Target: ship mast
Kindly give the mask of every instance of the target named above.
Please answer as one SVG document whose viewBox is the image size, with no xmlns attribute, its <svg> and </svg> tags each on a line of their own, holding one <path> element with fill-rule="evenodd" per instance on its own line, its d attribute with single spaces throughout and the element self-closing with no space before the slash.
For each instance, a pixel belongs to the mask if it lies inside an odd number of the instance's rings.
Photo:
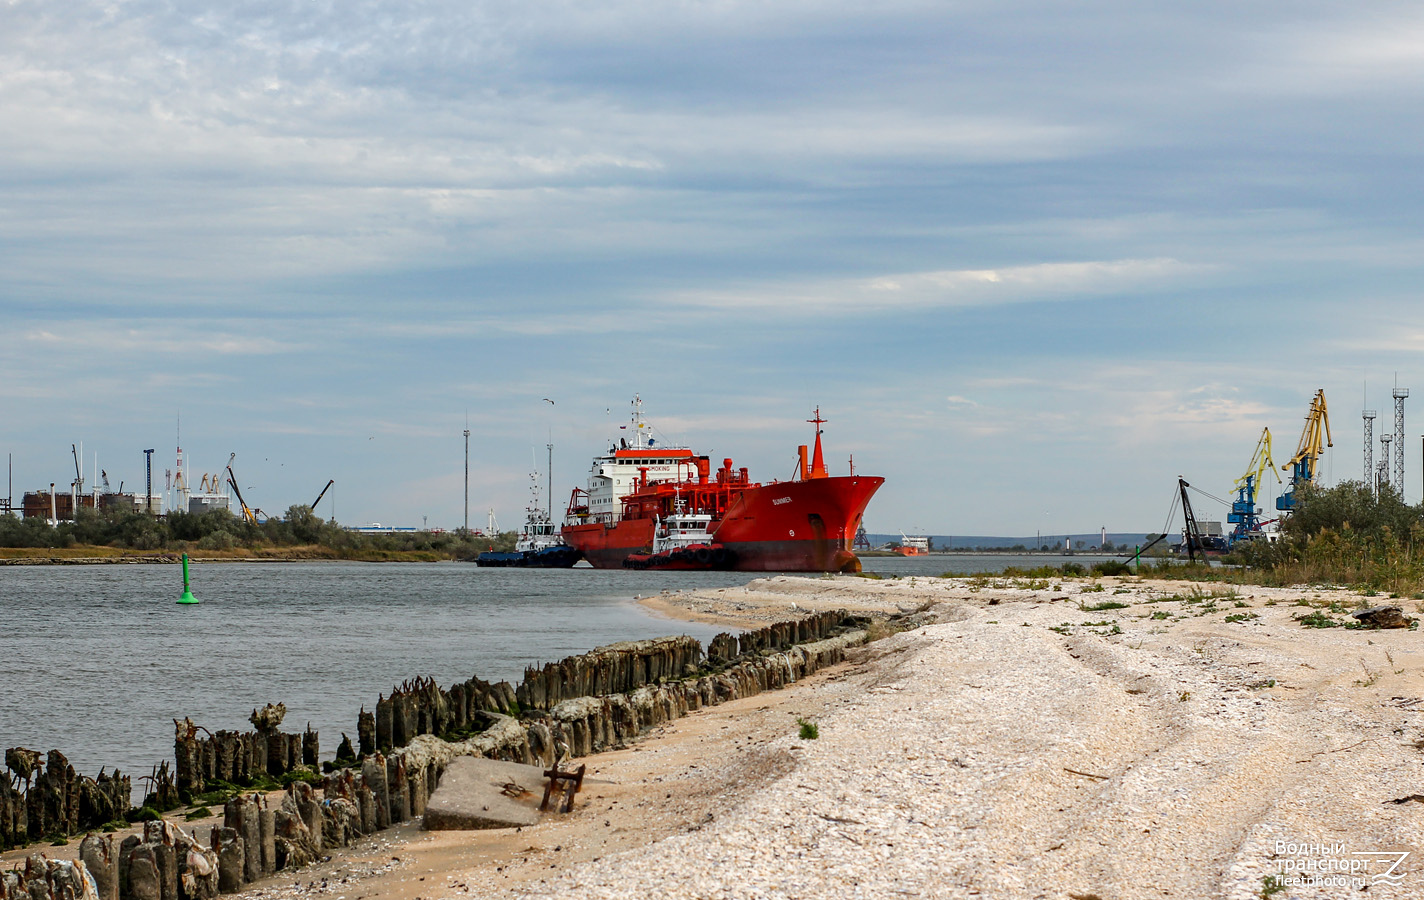
<svg viewBox="0 0 1424 900">
<path fill-rule="evenodd" d="M 805 421 L 816 425 L 815 441 L 810 478 L 814 479 L 829 477 L 824 460 L 822 446 L 822 431 L 820 426 L 828 421 L 821 418 L 818 405 L 815 411 L 814 419 Z"/>
<path fill-rule="evenodd" d="M 632 403 L 633 410 L 631 418 L 634 432 L 633 449 L 647 449 L 646 423 L 643 418 L 640 395 L 635 394 L 635 399 Z"/>
</svg>

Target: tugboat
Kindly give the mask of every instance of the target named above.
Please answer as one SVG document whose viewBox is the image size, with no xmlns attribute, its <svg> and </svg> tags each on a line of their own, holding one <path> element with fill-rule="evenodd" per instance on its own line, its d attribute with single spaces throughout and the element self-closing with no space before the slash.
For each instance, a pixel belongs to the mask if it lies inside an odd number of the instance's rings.
<svg viewBox="0 0 1424 900">
<path fill-rule="evenodd" d="M 747 468 L 735 468 L 729 458 L 714 473 L 709 456 L 698 456 L 689 448 L 661 446 L 642 417 L 641 399 L 635 397 L 628 436 L 594 459 L 587 489 L 573 489 L 562 530 L 563 538 L 596 568 L 621 568 L 629 558 L 650 563 L 667 547 L 669 565 L 677 548 L 671 543 L 673 518 L 688 515 L 705 516 L 705 533 L 694 533 L 703 547 L 692 549 L 694 560 L 705 548 L 709 564 L 717 548 L 726 552 L 717 565 L 739 571 L 859 572 L 862 564 L 851 547 L 868 503 L 885 479 L 861 475 L 830 476 L 823 454 L 820 410 L 810 422 L 816 425 L 814 455 L 800 445 L 798 476 L 792 481 L 751 482 Z"/>
<path fill-rule="evenodd" d="M 536 473 L 531 475 L 531 503 L 526 509 L 526 518 L 513 552 L 501 551 L 489 551 L 481 553 L 476 560 L 477 566 L 488 567 L 560 568 L 570 568 L 582 558 L 582 554 L 564 542 L 547 512 L 538 506 L 538 479 Z"/>
<path fill-rule="evenodd" d="M 711 513 L 688 513 L 679 499 L 677 512 L 665 520 L 659 520 L 655 530 L 652 553 L 633 553 L 624 559 L 623 567 L 633 569 L 708 570 L 725 570 L 735 568 L 735 554 L 722 545 L 711 541 L 713 519 Z"/>
</svg>

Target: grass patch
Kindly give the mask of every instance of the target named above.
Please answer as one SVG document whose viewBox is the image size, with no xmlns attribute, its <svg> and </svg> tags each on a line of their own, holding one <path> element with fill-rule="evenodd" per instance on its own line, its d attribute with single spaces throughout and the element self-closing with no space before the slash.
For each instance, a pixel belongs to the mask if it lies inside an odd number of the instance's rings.
<svg viewBox="0 0 1424 900">
<path fill-rule="evenodd" d="M 1080 610 L 1085 611 L 1101 611 L 1127 608 L 1130 604 L 1114 601 L 1104 601 L 1093 605 L 1084 605 L 1080 604 Z"/>
<path fill-rule="evenodd" d="M 804 740 L 811 740 L 818 739 L 819 735 L 819 728 L 817 724 L 802 718 L 798 718 L 797 722 L 799 726 L 799 737 Z"/>
<path fill-rule="evenodd" d="M 1339 627 L 1343 624 L 1318 610 L 1308 614 L 1292 617 L 1305 627 L 1316 628 L 1330 628 Z"/>
<path fill-rule="evenodd" d="M 185 814 L 185 819 L 189 821 L 205 818 L 212 816 L 213 814 L 210 808 L 206 806 L 201 806 L 191 810 Z"/>
<path fill-rule="evenodd" d="M 277 780 L 277 788 L 284 788 L 296 782 L 303 782 L 315 786 L 322 786 L 324 779 L 320 774 L 307 768 L 303 767 L 283 774 Z M 510 714 L 517 717 L 517 711 Z"/>
<path fill-rule="evenodd" d="M 891 636 L 907 629 L 907 626 L 892 622 L 886 619 L 873 619 L 865 628 L 868 641 L 877 641 Z"/>
</svg>

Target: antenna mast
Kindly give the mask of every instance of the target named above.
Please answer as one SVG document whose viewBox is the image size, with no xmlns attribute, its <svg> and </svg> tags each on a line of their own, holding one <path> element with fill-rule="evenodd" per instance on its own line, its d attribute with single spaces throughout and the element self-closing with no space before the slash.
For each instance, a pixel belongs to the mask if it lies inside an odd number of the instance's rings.
<svg viewBox="0 0 1424 900">
<path fill-rule="evenodd" d="M 146 479 L 145 511 L 149 514 L 153 514 L 152 503 L 152 455 L 155 449 L 147 449 L 143 451 L 145 455 Z"/>
<path fill-rule="evenodd" d="M 1390 433 L 1384 433 L 1379 436 L 1382 447 L 1381 458 L 1378 465 L 1378 483 L 1382 487 L 1390 484 L 1390 448 L 1394 435 Z"/>
<path fill-rule="evenodd" d="M 1373 428 L 1374 420 L 1377 414 L 1375 410 L 1362 410 L 1363 428 L 1363 477 L 1371 487 L 1373 493 L 1375 486 L 1373 472 Z"/>
<path fill-rule="evenodd" d="M 1404 401 L 1409 395 L 1409 389 L 1395 387 L 1392 395 L 1395 401 L 1395 446 L 1394 485 L 1399 492 L 1402 501 L 1404 495 L 1405 475 L 1405 424 Z"/>
</svg>

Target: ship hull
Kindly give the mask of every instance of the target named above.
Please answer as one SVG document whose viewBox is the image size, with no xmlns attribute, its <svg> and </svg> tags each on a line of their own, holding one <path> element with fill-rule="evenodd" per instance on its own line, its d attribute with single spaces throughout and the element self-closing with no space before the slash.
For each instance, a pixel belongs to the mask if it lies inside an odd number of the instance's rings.
<svg viewBox="0 0 1424 900">
<path fill-rule="evenodd" d="M 851 548 L 865 508 L 885 479 L 879 477 L 842 476 L 762 485 L 742 491 L 733 498 L 719 522 L 712 539 L 735 555 L 732 568 L 739 571 L 833 572 L 860 572 L 860 561 Z M 566 542 L 580 551 L 595 568 L 621 568 L 629 555 L 651 553 L 655 526 L 654 519 L 626 519 L 612 526 L 596 523 L 566 525 L 561 532 Z"/>
<path fill-rule="evenodd" d="M 480 554 L 476 559 L 476 565 L 482 567 L 549 568 L 571 568 L 582 558 L 575 549 L 566 546 L 544 547 L 536 551 L 518 551 L 508 552 L 488 551 Z"/>
</svg>

